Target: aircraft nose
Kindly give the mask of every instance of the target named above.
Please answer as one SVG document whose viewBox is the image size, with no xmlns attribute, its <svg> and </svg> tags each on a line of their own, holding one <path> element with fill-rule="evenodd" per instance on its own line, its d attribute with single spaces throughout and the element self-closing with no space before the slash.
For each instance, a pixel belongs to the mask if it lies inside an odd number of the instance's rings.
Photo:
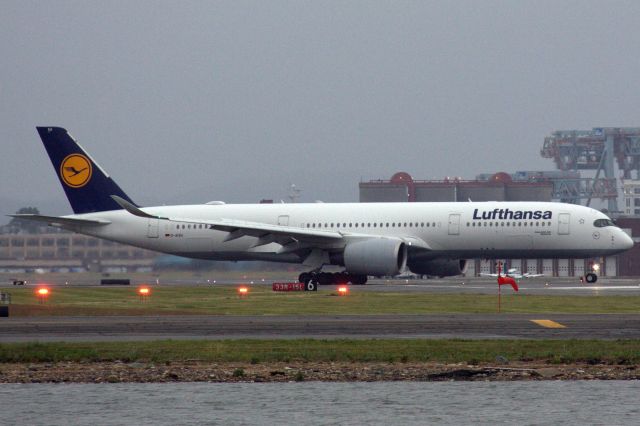
<svg viewBox="0 0 640 426">
<path fill-rule="evenodd" d="M 620 242 L 621 246 L 624 250 L 628 250 L 634 247 L 634 242 L 633 240 L 626 232 L 622 231 L 622 235 L 620 239 Z"/>
</svg>

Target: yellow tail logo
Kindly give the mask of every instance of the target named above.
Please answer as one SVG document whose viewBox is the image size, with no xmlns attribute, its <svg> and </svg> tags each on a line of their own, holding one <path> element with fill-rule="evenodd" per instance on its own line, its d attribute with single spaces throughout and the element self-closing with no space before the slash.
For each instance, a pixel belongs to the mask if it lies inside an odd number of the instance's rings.
<svg viewBox="0 0 640 426">
<path fill-rule="evenodd" d="M 90 180 L 92 173 L 92 168 L 91 163 L 88 158 L 81 154 L 69 154 L 62 162 L 60 168 L 60 175 L 64 183 L 68 186 L 75 188 L 83 187 Z"/>
</svg>

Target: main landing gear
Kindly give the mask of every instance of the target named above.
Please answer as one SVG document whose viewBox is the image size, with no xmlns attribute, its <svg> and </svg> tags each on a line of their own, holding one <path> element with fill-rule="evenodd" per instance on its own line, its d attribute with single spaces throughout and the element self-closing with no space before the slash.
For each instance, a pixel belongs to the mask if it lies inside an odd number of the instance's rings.
<svg viewBox="0 0 640 426">
<path fill-rule="evenodd" d="M 597 276 L 595 273 L 591 272 L 585 275 L 585 281 L 588 283 L 594 283 L 596 282 L 598 277 Z"/>
<path fill-rule="evenodd" d="M 317 286 L 320 285 L 343 284 L 350 283 L 354 285 L 364 285 L 367 281 L 367 275 L 350 274 L 345 272 L 332 273 L 324 272 L 306 272 L 299 275 L 299 282 L 304 283 L 306 291 L 317 291 Z"/>
</svg>

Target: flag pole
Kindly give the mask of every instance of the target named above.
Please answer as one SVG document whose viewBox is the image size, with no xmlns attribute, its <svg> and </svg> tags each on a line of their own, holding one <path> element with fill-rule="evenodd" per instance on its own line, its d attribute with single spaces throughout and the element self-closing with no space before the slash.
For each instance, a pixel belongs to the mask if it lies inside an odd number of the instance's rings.
<svg viewBox="0 0 640 426">
<path fill-rule="evenodd" d="M 498 282 L 498 313 L 501 313 L 501 286 Z"/>
<path fill-rule="evenodd" d="M 502 268 L 500 267 L 502 266 L 501 261 L 498 261 L 498 277 L 497 281 L 498 285 L 498 313 L 501 313 L 501 287 L 500 283 L 501 271 Z"/>
</svg>

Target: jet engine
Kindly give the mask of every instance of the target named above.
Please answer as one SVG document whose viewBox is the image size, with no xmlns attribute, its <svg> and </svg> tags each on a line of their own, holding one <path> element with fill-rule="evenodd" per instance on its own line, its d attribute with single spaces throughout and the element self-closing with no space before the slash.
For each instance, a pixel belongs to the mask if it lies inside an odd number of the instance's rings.
<svg viewBox="0 0 640 426">
<path fill-rule="evenodd" d="M 393 276 L 399 274 L 401 270 L 405 267 L 407 260 L 407 249 L 404 243 L 400 240 L 385 238 L 376 238 L 350 243 L 345 247 L 343 255 L 344 264 L 347 272 L 354 274 L 381 276 Z"/>
<path fill-rule="evenodd" d="M 460 259 L 434 259 L 430 260 L 409 260 L 407 265 L 411 272 L 420 275 L 427 275 L 440 277 L 453 276 L 463 274 L 467 268 L 467 261 Z"/>
</svg>

